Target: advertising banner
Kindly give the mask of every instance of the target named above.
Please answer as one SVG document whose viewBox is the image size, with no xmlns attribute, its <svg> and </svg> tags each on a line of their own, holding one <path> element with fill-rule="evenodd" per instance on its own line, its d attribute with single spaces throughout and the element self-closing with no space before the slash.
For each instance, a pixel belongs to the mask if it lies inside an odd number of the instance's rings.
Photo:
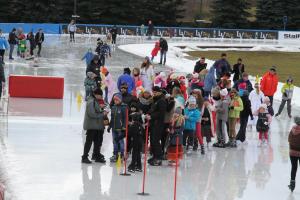
<svg viewBox="0 0 300 200">
<path fill-rule="evenodd" d="M 295 32 L 283 31 L 279 31 L 279 40 L 296 40 L 300 41 L 300 32 Z"/>
</svg>

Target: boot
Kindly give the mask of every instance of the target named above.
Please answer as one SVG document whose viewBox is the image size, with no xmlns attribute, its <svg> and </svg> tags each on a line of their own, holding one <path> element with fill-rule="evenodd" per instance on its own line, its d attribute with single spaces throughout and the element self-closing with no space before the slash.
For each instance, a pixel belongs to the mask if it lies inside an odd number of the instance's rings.
<svg viewBox="0 0 300 200">
<path fill-rule="evenodd" d="M 291 180 L 290 182 L 290 186 L 289 184 L 288 186 L 292 193 L 294 191 L 295 187 L 295 180 Z"/>
<path fill-rule="evenodd" d="M 204 155 L 205 153 L 204 145 L 201 145 L 201 154 Z"/>
<path fill-rule="evenodd" d="M 132 164 L 131 163 L 128 167 L 128 172 L 134 173 L 135 171 L 135 166 Z"/>
<path fill-rule="evenodd" d="M 104 157 L 99 156 L 99 158 L 98 156 L 95 160 L 95 162 L 102 163 L 106 163 L 106 161 Z"/>
<path fill-rule="evenodd" d="M 162 161 L 157 159 L 153 159 L 155 160 L 152 160 L 152 162 L 149 162 L 149 165 L 154 166 L 161 166 L 162 165 Z"/>
<path fill-rule="evenodd" d="M 87 164 L 91 164 L 92 162 L 87 158 L 89 157 L 83 156 L 82 157 L 81 163 Z"/>
</svg>

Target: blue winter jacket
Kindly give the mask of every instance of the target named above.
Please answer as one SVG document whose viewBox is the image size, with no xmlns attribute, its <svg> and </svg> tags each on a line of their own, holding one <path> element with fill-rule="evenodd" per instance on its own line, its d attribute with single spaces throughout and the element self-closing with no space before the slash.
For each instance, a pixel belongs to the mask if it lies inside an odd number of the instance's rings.
<svg viewBox="0 0 300 200">
<path fill-rule="evenodd" d="M 2 36 L 0 36 L 0 49 L 3 50 L 8 49 L 8 44 L 6 38 Z"/>
<path fill-rule="evenodd" d="M 135 86 L 135 82 L 133 78 L 132 76 L 131 78 L 131 76 L 127 74 L 122 74 L 124 75 L 121 75 L 118 79 L 117 85 L 120 92 L 121 92 L 121 87 L 122 83 L 126 83 L 128 87 L 128 93 L 130 93 L 130 95 Z"/>
<path fill-rule="evenodd" d="M 204 91 L 206 91 L 210 92 L 217 84 L 215 76 L 215 68 L 213 67 L 212 66 L 209 70 L 207 75 L 205 76 L 204 81 L 204 88 L 203 86 Z"/>
<path fill-rule="evenodd" d="M 90 64 L 94 57 L 94 54 L 90 51 L 89 51 L 83 56 L 82 60 L 84 60 L 85 59 L 87 67 L 89 64 Z"/>
<path fill-rule="evenodd" d="M 231 70 L 231 67 L 227 60 L 225 59 L 220 59 L 218 60 L 214 63 L 212 67 L 214 67 L 216 70 L 216 74 L 217 78 L 219 78 L 220 79 L 224 74 L 229 72 L 230 74 Z"/>
<path fill-rule="evenodd" d="M 188 117 L 185 121 L 185 130 L 196 130 L 196 124 L 199 120 L 200 121 L 201 112 L 196 108 L 194 109 L 185 108 L 184 113 L 184 115 Z"/>
</svg>

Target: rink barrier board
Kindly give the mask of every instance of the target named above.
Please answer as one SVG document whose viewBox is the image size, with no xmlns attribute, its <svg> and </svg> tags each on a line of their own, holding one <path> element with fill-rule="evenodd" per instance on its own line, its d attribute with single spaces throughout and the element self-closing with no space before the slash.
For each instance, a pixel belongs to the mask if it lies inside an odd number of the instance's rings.
<svg viewBox="0 0 300 200">
<path fill-rule="evenodd" d="M 19 29 L 18 28 L 24 29 L 22 30 L 26 33 L 33 31 L 35 34 L 38 30 L 38 29 L 42 28 L 45 33 L 50 34 L 60 34 L 61 32 L 61 25 L 59 24 L 38 23 L 37 23 L 0 23 L 0 29 L 5 33 L 7 33 L 11 32 L 13 28 Z"/>
<path fill-rule="evenodd" d="M 16 75 L 10 75 L 9 78 L 9 93 L 10 97 L 14 97 L 35 98 L 41 98 L 58 99 L 62 99 L 64 94 L 64 78 L 62 77 L 39 76 L 34 76 Z"/>
<path fill-rule="evenodd" d="M 176 37 L 199 38 L 210 38 L 233 39 L 259 39 L 276 40 L 278 39 L 279 31 L 269 30 L 258 30 L 236 29 L 203 28 L 179 27 L 164 27 L 156 26 L 154 30 L 153 36 L 166 37 Z M 14 28 L 22 28 L 26 34 L 30 31 L 37 32 L 38 28 L 42 28 L 46 34 L 66 34 L 67 30 L 68 24 L 50 24 L 28 23 L 0 23 L 0 29 L 2 29 L 4 33 L 8 33 Z M 77 24 L 77 33 L 82 34 L 107 34 L 114 25 L 96 24 Z M 117 25 L 118 34 L 122 35 L 135 36 L 141 36 L 141 26 L 133 26 Z M 144 28 L 144 35 L 147 31 L 147 25 Z"/>
</svg>

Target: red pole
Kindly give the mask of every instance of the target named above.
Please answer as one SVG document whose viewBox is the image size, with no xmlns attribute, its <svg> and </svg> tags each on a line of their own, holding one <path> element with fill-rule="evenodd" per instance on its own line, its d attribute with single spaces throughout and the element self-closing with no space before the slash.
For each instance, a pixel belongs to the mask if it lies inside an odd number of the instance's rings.
<svg viewBox="0 0 300 200">
<path fill-rule="evenodd" d="M 131 175 L 127 173 L 127 159 L 128 153 L 127 155 L 128 148 L 127 150 L 128 142 L 128 107 L 126 110 L 126 122 L 125 137 L 125 141 L 126 141 L 125 145 L 125 149 L 124 162 L 124 172 L 123 174 L 119 174 L 125 176 L 129 176 Z"/>
<path fill-rule="evenodd" d="M 178 164 L 178 159 L 179 155 L 178 157 L 179 152 L 178 148 L 179 144 L 179 136 L 177 136 L 176 141 L 176 160 L 175 173 L 174 188 L 174 200 L 176 200 L 177 186 L 177 177 L 178 165 L 179 163 Z"/>
<path fill-rule="evenodd" d="M 144 152 L 144 167 L 143 171 L 144 169 L 143 173 L 144 171 L 143 176 L 142 191 L 141 193 L 138 193 L 138 195 L 150 195 L 147 193 L 145 193 L 145 188 L 146 172 L 147 160 L 148 144 L 149 127 L 149 120 L 147 123 L 146 129 L 146 133 Z"/>
</svg>

